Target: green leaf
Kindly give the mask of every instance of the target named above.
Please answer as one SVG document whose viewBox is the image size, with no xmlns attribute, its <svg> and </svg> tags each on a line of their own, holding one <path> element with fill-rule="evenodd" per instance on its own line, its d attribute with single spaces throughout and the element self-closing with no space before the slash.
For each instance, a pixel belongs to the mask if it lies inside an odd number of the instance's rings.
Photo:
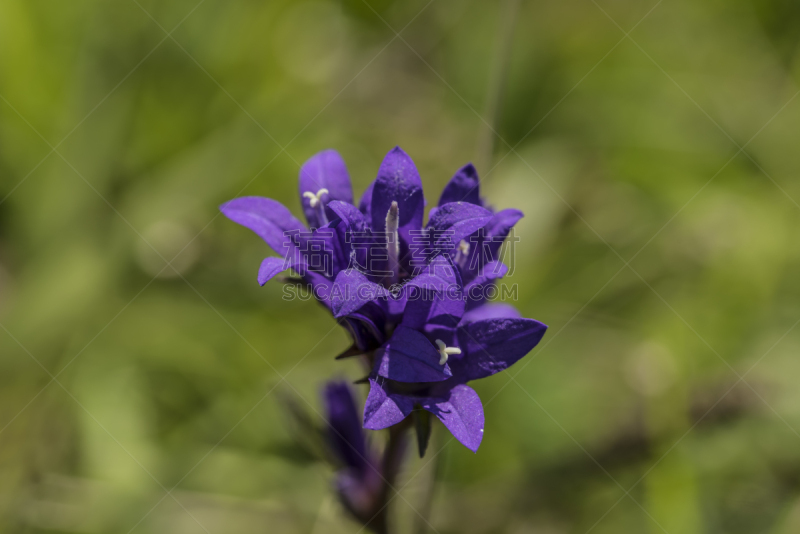
<svg viewBox="0 0 800 534">
<path fill-rule="evenodd" d="M 430 438 L 432 429 L 430 413 L 422 408 L 420 405 L 416 405 L 414 411 L 412 412 L 414 420 L 414 426 L 416 431 L 418 447 L 420 458 L 424 457 Z"/>
</svg>

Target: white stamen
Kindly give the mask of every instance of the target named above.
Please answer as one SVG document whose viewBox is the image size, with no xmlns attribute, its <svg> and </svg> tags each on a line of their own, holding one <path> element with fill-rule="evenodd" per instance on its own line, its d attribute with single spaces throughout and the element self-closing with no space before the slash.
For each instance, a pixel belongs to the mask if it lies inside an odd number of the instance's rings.
<svg viewBox="0 0 800 534">
<path fill-rule="evenodd" d="M 398 232 L 399 226 L 399 208 L 397 202 L 393 201 L 387 214 L 386 219 L 386 225 L 387 243 L 389 266 L 393 274 L 392 281 L 397 282 L 399 275 L 399 236 Z"/>
<path fill-rule="evenodd" d="M 455 250 L 455 256 L 454 260 L 459 266 L 464 267 L 470 252 L 470 245 L 466 240 L 461 240 L 457 246 Z"/>
<path fill-rule="evenodd" d="M 320 225 L 324 225 L 328 223 L 328 220 L 325 211 L 325 207 L 322 201 L 322 196 L 330 193 L 326 188 L 322 188 L 315 193 L 308 191 L 303 193 L 303 197 L 309 199 L 309 204 L 311 208 L 316 210 Z"/>
<path fill-rule="evenodd" d="M 462 353 L 461 349 L 456 347 L 447 347 L 445 343 L 441 340 L 438 339 L 434 341 L 438 347 L 438 349 L 440 356 L 439 365 L 443 365 L 447 362 L 449 355 L 457 355 Z"/>
<path fill-rule="evenodd" d="M 312 192 L 308 191 L 303 193 L 303 197 L 308 198 L 311 208 L 317 208 L 317 206 L 321 205 L 321 199 L 322 195 L 328 194 L 330 192 L 325 188 L 321 188 L 323 189 L 318 190 L 316 194 Z"/>
</svg>

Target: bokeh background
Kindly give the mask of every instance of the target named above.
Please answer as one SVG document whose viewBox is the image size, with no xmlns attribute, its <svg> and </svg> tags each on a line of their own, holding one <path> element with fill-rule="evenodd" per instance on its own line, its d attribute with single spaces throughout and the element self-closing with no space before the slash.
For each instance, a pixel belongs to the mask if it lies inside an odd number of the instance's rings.
<svg viewBox="0 0 800 534">
<path fill-rule="evenodd" d="M 517 284 L 519 310 L 550 325 L 545 341 L 510 371 L 474 384 L 486 407 L 484 444 L 475 456 L 438 429 L 425 460 L 410 458 L 393 505 L 399 532 L 550 534 L 643 532 L 788 534 L 800 531 L 800 327 L 800 204 L 800 97 L 800 8 L 793 0 L 522 0 L 340 0 L 117 0 L 0 0 L 0 528 L 3 532 L 148 533 L 357 533 L 329 490 L 333 470 L 300 442 L 287 406 L 298 406 L 318 423 L 319 387 L 330 377 L 360 378 L 357 364 L 332 361 L 349 339 L 314 302 L 283 302 L 281 284 L 256 285 L 258 262 L 272 252 L 254 234 L 218 215 L 218 204 L 241 194 L 275 197 L 300 215 L 296 186 L 299 164 L 322 148 L 339 149 L 349 166 L 357 196 L 374 177 L 383 155 L 396 144 L 408 151 L 420 169 L 430 206 L 454 171 L 469 160 L 477 164 L 491 204 L 525 210 L 508 284 Z"/>
</svg>

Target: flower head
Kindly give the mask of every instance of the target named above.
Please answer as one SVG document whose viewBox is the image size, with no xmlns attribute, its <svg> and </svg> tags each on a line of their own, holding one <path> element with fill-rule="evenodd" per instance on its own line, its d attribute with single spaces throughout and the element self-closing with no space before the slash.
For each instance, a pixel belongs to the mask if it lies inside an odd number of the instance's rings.
<svg viewBox="0 0 800 534">
<path fill-rule="evenodd" d="M 354 344 L 347 354 L 360 355 L 368 365 L 370 390 L 364 412 L 364 428 L 383 429 L 398 423 L 416 409 L 431 412 L 466 446 L 475 452 L 483 436 L 484 415 L 479 396 L 466 383 L 500 372 L 527 354 L 541 339 L 547 327 L 533 319 L 524 319 L 509 305 L 487 304 L 484 290 L 508 271 L 498 257 L 501 245 L 523 213 L 512 209 L 495 212 L 480 197 L 478 171 L 469 163 L 450 179 L 424 225 L 425 200 L 420 176 L 411 158 L 397 146 L 385 156 L 374 182 L 369 185 L 356 208 L 346 167 L 340 155 L 330 149 L 313 156 L 300 170 L 299 190 L 301 203 L 310 231 L 277 201 L 258 197 L 238 198 L 220 206 L 226 216 L 258 233 L 282 258 L 265 258 L 257 277 L 260 285 L 287 269 L 295 270 L 337 320 L 349 330 Z M 328 405 L 342 405 L 343 389 L 335 387 L 329 393 Z"/>
<path fill-rule="evenodd" d="M 337 223 L 332 224 L 330 220 L 338 220 L 339 216 L 327 207 L 333 201 L 352 203 L 353 194 L 346 165 L 340 155 L 335 150 L 326 150 L 315 155 L 304 164 L 300 171 L 299 185 L 301 202 L 310 230 L 285 207 L 277 201 L 261 197 L 243 197 L 232 200 L 220 206 L 220 210 L 230 219 L 252 230 L 268 244 L 281 257 L 266 257 L 258 272 L 258 283 L 263 285 L 278 274 L 291 269 L 299 273 L 302 279 L 314 289 L 320 289 L 315 294 L 324 294 L 324 286 L 348 265 L 348 258 L 344 257 L 338 244 Z"/>
<path fill-rule="evenodd" d="M 538 321 L 522 318 L 512 306 L 505 304 L 486 304 L 465 313 L 466 302 L 463 298 L 435 290 L 428 290 L 421 298 L 407 301 L 403 321 L 383 347 L 376 352 L 374 365 L 369 378 L 370 390 L 364 413 L 364 428 L 378 430 L 399 423 L 415 409 L 423 409 L 435 415 L 462 444 L 475 452 L 482 441 L 484 429 L 483 407 L 476 392 L 466 384 L 471 381 L 490 376 L 507 368 L 526 355 L 542 339 L 547 327 Z M 444 262 L 433 262 L 426 277 L 436 268 L 446 271 L 439 276 L 455 283 L 457 270 L 453 269 L 447 274 L 448 265 Z"/>
</svg>

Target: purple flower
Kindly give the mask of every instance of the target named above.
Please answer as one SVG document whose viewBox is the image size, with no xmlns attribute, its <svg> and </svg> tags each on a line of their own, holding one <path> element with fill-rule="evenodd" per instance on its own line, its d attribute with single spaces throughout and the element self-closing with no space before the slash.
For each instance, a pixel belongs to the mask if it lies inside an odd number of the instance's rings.
<svg viewBox="0 0 800 534">
<path fill-rule="evenodd" d="M 370 281 L 388 288 L 406 282 L 437 255 L 452 256 L 462 276 L 470 309 L 486 301 L 483 289 L 505 274 L 508 269 L 496 259 L 501 244 L 523 213 L 516 210 L 506 210 L 496 213 L 486 207 L 480 197 L 477 171 L 470 163 L 458 171 L 444 189 L 437 207 L 432 209 L 427 225 L 423 227 L 425 199 L 419 174 L 411 158 L 400 147 L 394 147 L 384 158 L 374 182 L 367 188 L 357 208 L 353 203 L 353 195 L 347 168 L 341 156 L 334 150 L 323 151 L 310 158 L 302 167 L 299 174 L 299 191 L 302 208 L 310 230 L 285 207 L 275 200 L 259 197 L 243 197 L 225 203 L 219 208 L 228 218 L 251 229 L 281 256 L 266 258 L 258 271 L 258 282 L 262 285 L 280 273 L 292 268 L 314 291 L 314 295 L 330 308 L 329 292 L 338 274 L 349 268 L 359 271 Z M 402 314 L 402 304 L 391 303 L 387 312 L 397 318 Z M 361 326 L 348 326 L 352 330 Z"/>
<path fill-rule="evenodd" d="M 395 301 L 403 305 L 402 318 L 386 341 L 372 353 L 372 369 L 369 377 L 370 391 L 364 411 L 364 427 L 376 431 L 397 424 L 416 409 L 426 410 L 439 418 L 458 440 L 473 451 L 477 450 L 483 436 L 484 424 L 483 409 L 478 394 L 465 383 L 500 372 L 523 357 L 540 341 L 547 327 L 538 321 L 522 318 L 512 306 L 505 304 L 485 304 L 468 312 L 459 271 L 449 257 L 439 255 L 417 276 L 408 281 Z M 336 279 L 342 286 L 341 295 L 356 295 L 343 301 L 348 306 L 334 309 L 347 310 L 352 318 L 369 321 L 371 317 L 380 316 L 386 322 L 385 308 L 377 305 L 381 286 L 368 281 L 364 276 L 344 272 Z"/>
<path fill-rule="evenodd" d="M 262 285 L 279 273 L 292 268 L 315 290 L 315 295 L 351 333 L 354 345 L 343 355 L 361 355 L 370 368 L 370 391 L 364 413 L 364 428 L 383 429 L 398 423 L 416 409 L 434 413 L 462 444 L 476 452 L 483 436 L 484 417 L 480 398 L 466 383 L 499 372 L 525 356 L 542 338 L 547 326 L 531 319 L 524 319 L 509 305 L 486 304 L 485 290 L 509 270 L 498 259 L 500 247 L 523 214 L 517 210 L 494 211 L 480 198 L 478 171 L 469 163 L 452 177 L 423 227 L 425 200 L 420 176 L 411 158 L 397 146 L 385 156 L 374 182 L 368 187 L 356 208 L 346 167 L 338 153 L 329 149 L 312 157 L 300 170 L 300 198 L 311 232 L 277 201 L 258 197 L 237 198 L 221 206 L 224 215 L 259 234 L 283 258 L 265 258 L 257 279 Z M 342 390 L 333 388 L 327 404 L 344 406 Z"/>
<path fill-rule="evenodd" d="M 339 218 L 344 233 L 368 235 L 367 246 L 361 250 L 343 243 L 342 250 L 357 265 L 367 265 L 373 268 L 351 269 L 340 272 L 335 281 L 331 295 L 331 310 L 351 331 L 355 347 L 364 352 L 378 348 L 401 321 L 405 305 L 403 294 L 396 289 L 407 285 L 437 257 L 451 257 L 458 268 L 469 310 L 485 302 L 485 288 L 507 272 L 507 268 L 496 259 L 502 241 L 522 214 L 514 209 L 495 213 L 486 208 L 480 198 L 477 172 L 471 164 L 458 171 L 445 188 L 437 207 L 432 210 L 427 225 L 422 226 L 424 199 L 420 178 L 411 158 L 397 146 L 388 153 L 381 166 L 377 178 L 366 191 L 358 209 L 344 202 L 330 202 L 329 207 Z M 377 287 L 394 290 L 376 300 Z M 380 253 L 386 255 L 381 262 Z"/>
<path fill-rule="evenodd" d="M 344 161 L 335 150 L 327 150 L 317 154 L 307 161 L 300 170 L 299 185 L 301 202 L 310 230 L 285 207 L 277 201 L 261 197 L 243 197 L 232 200 L 220 206 L 220 210 L 230 219 L 252 230 L 264 240 L 281 257 L 268 257 L 263 261 L 258 273 L 258 281 L 261 286 L 278 274 L 291 268 L 300 274 L 306 283 L 323 291 L 314 293 L 324 295 L 325 282 L 332 280 L 334 276 L 348 265 L 348 259 L 341 250 L 340 236 L 336 229 L 339 225 L 339 216 L 327 206 L 333 201 L 351 204 L 353 197 L 349 175 Z"/>
<path fill-rule="evenodd" d="M 495 213 L 480 196 L 479 181 L 477 171 L 472 164 L 467 164 L 456 173 L 445 187 L 439 200 L 438 207 L 431 211 L 428 227 L 437 230 L 441 228 L 457 227 L 459 231 L 448 241 L 439 243 L 438 250 L 452 255 L 461 274 L 468 300 L 468 309 L 474 308 L 486 301 L 487 287 L 506 274 L 508 268 L 498 261 L 498 254 L 503 243 L 517 222 L 524 216 L 520 210 L 508 209 Z M 477 208 L 462 207 L 462 203 L 471 204 Z"/>
<path fill-rule="evenodd" d="M 449 309 L 443 313 L 421 311 L 409 321 L 409 326 L 400 325 L 380 352 L 370 377 L 370 390 L 364 413 L 364 428 L 379 430 L 399 423 L 415 409 L 423 409 L 435 415 L 463 445 L 475 452 L 481 443 L 484 431 L 484 416 L 482 404 L 476 392 L 465 383 L 490 376 L 507 368 L 526 355 L 542 339 L 547 327 L 538 321 L 522 318 L 513 307 L 505 304 L 486 304 L 457 318 L 449 314 L 458 307 L 445 295 L 437 295 L 432 301 L 407 304 L 418 309 Z M 423 369 L 417 361 L 423 361 L 429 368 Z M 407 309 L 406 316 L 413 317 L 414 313 Z M 421 325 L 416 319 L 424 316 L 424 321 Z"/>
<path fill-rule="evenodd" d="M 521 211 L 509 209 L 494 213 L 480 197 L 478 173 L 472 164 L 467 164 L 456 173 L 444 188 L 437 206 L 430 211 L 428 223 L 423 227 L 422 220 L 423 193 L 419 175 L 410 157 L 397 146 L 388 153 L 382 164 L 377 178 L 367 190 L 359 205 L 363 219 L 353 213 L 342 217 L 344 226 L 356 231 L 368 225 L 375 239 L 373 247 L 394 252 L 387 241 L 391 241 L 396 232 L 397 260 L 393 271 L 392 258 L 387 259 L 386 270 L 393 272 L 391 277 L 378 278 L 368 270 L 363 271 L 370 280 L 380 283 L 386 287 L 407 282 L 436 256 L 445 255 L 451 257 L 459 270 L 470 310 L 486 301 L 486 288 L 505 275 L 508 269 L 498 259 L 500 248 L 514 226 L 523 216 Z M 397 204 L 397 227 L 387 227 L 393 202 Z"/>
<path fill-rule="evenodd" d="M 481 443 L 484 427 L 483 409 L 478 394 L 465 383 L 492 375 L 510 366 L 529 352 L 545 334 L 546 326 L 534 320 L 521 318 L 514 308 L 505 304 L 488 304 L 466 313 L 466 300 L 460 293 L 453 294 L 451 288 L 460 286 L 459 273 L 450 260 L 441 257 L 434 260 L 423 273 L 404 288 L 408 293 L 402 322 L 383 346 L 375 352 L 373 368 L 370 377 L 370 391 L 364 413 L 364 424 L 367 429 L 379 430 L 399 423 L 414 410 L 425 410 L 436 416 L 462 444 L 475 451 Z"/>
<path fill-rule="evenodd" d="M 323 402 L 328 422 L 328 445 L 339 468 L 336 475 L 335 485 L 338 496 L 347 510 L 363 523 L 369 522 L 374 512 L 382 483 L 379 459 L 370 447 L 362 429 L 361 417 L 356 407 L 355 397 L 349 385 L 342 381 L 331 381 L 326 384 L 323 393 Z"/>
</svg>

